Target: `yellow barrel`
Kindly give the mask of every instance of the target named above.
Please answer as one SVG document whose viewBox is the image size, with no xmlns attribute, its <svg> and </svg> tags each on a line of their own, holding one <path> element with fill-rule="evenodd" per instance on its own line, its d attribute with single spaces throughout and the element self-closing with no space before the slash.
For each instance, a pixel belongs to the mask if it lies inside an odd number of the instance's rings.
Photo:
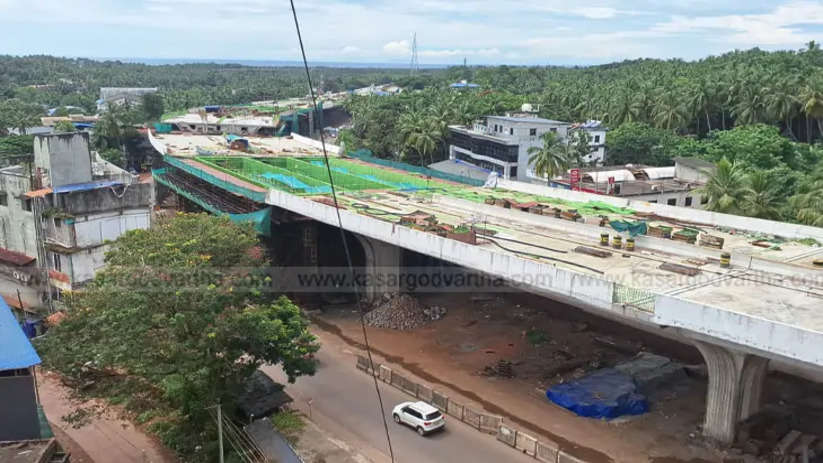
<svg viewBox="0 0 823 463">
<path fill-rule="evenodd" d="M 600 245 L 603 246 L 608 246 L 609 240 L 609 234 L 607 233 L 601 233 L 600 238 Z"/>
<path fill-rule="evenodd" d="M 730 261 L 731 257 L 730 253 L 726 252 L 725 252 L 721 254 L 720 259 L 720 266 L 724 268 L 729 268 L 730 266 Z"/>
<path fill-rule="evenodd" d="M 635 242 L 634 238 L 628 238 L 626 241 L 626 250 L 629 251 L 634 251 L 635 249 Z"/>
<path fill-rule="evenodd" d="M 612 244 L 613 248 L 617 249 L 621 249 L 622 247 L 622 236 L 618 235 L 615 235 L 612 240 Z"/>
</svg>

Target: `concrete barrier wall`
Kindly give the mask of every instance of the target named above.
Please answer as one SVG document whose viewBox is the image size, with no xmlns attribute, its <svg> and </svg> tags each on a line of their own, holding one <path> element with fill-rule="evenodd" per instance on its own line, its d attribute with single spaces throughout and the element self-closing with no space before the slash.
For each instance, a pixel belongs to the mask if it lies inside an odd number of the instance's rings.
<svg viewBox="0 0 823 463">
<path fill-rule="evenodd" d="M 575 201 L 584 202 L 595 200 L 621 207 L 627 207 L 643 212 L 652 212 L 678 220 L 716 225 L 732 228 L 777 235 L 792 239 L 801 238 L 813 238 L 823 241 L 823 228 L 758 219 L 683 207 L 670 206 L 623 198 L 575 191 L 515 181 L 499 179 L 498 187 L 527 193 Z"/>
<path fill-rule="evenodd" d="M 823 352 L 818 348 L 823 342 L 823 333 L 803 329 L 756 317 L 670 296 L 657 296 L 653 320 L 658 324 L 682 328 L 726 341 L 816 365 L 823 366 Z"/>
<path fill-rule="evenodd" d="M 515 444 L 515 448 L 528 455 L 532 456 L 536 456 L 537 446 L 537 439 L 525 433 L 518 431 L 516 437 Z"/>
<path fill-rule="evenodd" d="M 550 441 L 541 441 L 531 435 L 504 424 L 502 417 L 481 412 L 452 400 L 447 396 L 425 385 L 417 383 L 395 372 L 383 365 L 375 364 L 374 366 L 384 381 L 439 408 L 448 415 L 483 432 L 495 435 L 497 440 L 520 452 L 533 457 L 539 461 L 547 463 L 558 463 L 558 461 L 585 463 L 581 460 L 559 451 L 558 445 Z M 367 373 L 368 360 L 365 356 L 357 355 L 356 368 Z M 427 396 L 431 396 L 431 400 L 427 400 Z"/>
</svg>

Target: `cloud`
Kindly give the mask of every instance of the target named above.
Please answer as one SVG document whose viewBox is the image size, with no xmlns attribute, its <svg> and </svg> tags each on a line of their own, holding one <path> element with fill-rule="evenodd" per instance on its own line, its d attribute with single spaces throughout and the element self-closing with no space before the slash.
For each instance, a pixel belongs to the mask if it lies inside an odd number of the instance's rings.
<svg viewBox="0 0 823 463">
<path fill-rule="evenodd" d="M 586 18 L 591 19 L 608 19 L 613 17 L 618 14 L 618 10 L 613 8 L 603 7 L 591 7 L 587 8 L 584 8 L 577 10 L 577 13 Z"/>
<path fill-rule="evenodd" d="M 803 1 L 797 1 L 779 6 L 766 14 L 744 14 L 694 17 L 676 16 L 668 21 L 654 25 L 653 30 L 666 35 L 681 35 L 703 33 L 715 34 L 711 39 L 746 45 L 797 45 L 809 39 L 808 34 L 802 31 L 807 25 L 823 25 L 823 3 Z"/>
<path fill-rule="evenodd" d="M 454 49 L 432 50 L 423 50 L 419 51 L 419 56 L 424 57 L 436 57 L 440 58 L 444 57 L 463 56 L 491 56 L 498 55 L 502 52 L 497 48 L 487 48 L 485 49 Z"/>
<path fill-rule="evenodd" d="M 355 46 L 349 45 L 348 45 L 341 48 L 340 53 L 346 55 L 351 55 L 359 53 L 361 50 L 360 48 Z"/>
<path fill-rule="evenodd" d="M 401 40 L 397 41 L 391 41 L 385 44 L 382 48 L 383 52 L 386 54 L 394 56 L 400 56 L 409 55 L 411 52 L 410 45 L 408 40 Z"/>
</svg>

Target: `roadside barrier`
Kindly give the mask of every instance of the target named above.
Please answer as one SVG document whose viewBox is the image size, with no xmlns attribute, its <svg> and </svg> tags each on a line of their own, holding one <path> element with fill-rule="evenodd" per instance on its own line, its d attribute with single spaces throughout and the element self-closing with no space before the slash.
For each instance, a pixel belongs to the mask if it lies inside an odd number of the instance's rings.
<svg viewBox="0 0 823 463">
<path fill-rule="evenodd" d="M 529 434 L 519 430 L 504 423 L 501 416 L 483 413 L 451 399 L 445 394 L 423 384 L 417 383 L 386 366 L 377 363 L 370 365 L 366 357 L 357 354 L 356 368 L 370 374 L 377 374 L 378 379 L 418 399 L 435 406 L 444 413 L 482 432 L 495 435 L 497 440 L 518 451 L 534 458 L 538 461 L 546 463 L 586 463 L 585 461 L 561 451 L 556 443 L 548 441 L 541 441 Z"/>
</svg>

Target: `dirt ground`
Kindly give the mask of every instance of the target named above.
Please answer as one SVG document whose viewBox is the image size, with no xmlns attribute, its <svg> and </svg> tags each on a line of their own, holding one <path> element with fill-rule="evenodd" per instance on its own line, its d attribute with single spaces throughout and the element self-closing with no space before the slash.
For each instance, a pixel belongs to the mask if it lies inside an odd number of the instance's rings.
<svg viewBox="0 0 823 463">
<path fill-rule="evenodd" d="M 452 294 L 419 295 L 422 304 L 447 307 L 448 312 L 444 318 L 411 331 L 369 328 L 369 339 L 373 348 L 385 362 L 408 372 L 456 398 L 504 416 L 505 420 L 524 430 L 543 436 L 591 462 L 721 462 L 730 454 L 708 447 L 698 436 L 705 404 L 706 380 L 699 373 L 702 362 L 696 350 L 585 314 L 577 309 L 543 298 L 526 294 L 513 293 L 492 295 Z M 545 395 L 546 388 L 556 383 L 579 377 L 592 370 L 612 366 L 644 350 L 672 357 L 688 365 L 694 364 L 696 373 L 680 383 L 650 396 L 651 412 L 640 416 L 607 421 L 582 418 L 549 402 Z M 318 328 L 338 335 L 353 345 L 363 340 L 357 314 L 352 307 L 325 307 L 315 318 Z M 483 375 L 484 368 L 497 365 L 500 360 L 511 362 L 514 378 Z"/>
</svg>

